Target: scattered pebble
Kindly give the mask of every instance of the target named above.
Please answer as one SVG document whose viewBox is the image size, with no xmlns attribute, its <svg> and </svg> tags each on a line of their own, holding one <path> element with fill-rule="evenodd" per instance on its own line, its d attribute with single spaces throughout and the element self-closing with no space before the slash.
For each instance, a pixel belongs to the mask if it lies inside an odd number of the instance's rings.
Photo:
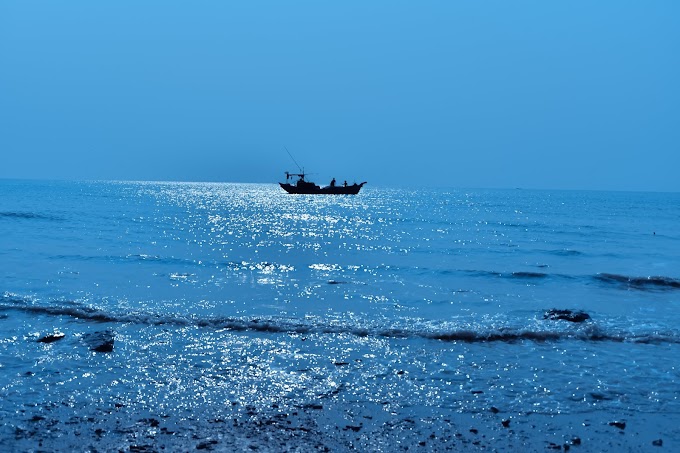
<svg viewBox="0 0 680 453">
<path fill-rule="evenodd" d="M 609 422 L 609 425 L 620 429 L 623 430 L 626 428 L 626 423 L 621 421 L 612 421 L 614 422 Z"/>
<path fill-rule="evenodd" d="M 212 449 L 213 445 L 215 445 L 219 442 L 215 440 L 211 440 L 199 443 L 196 447 L 197 450 L 201 450 L 205 449 L 210 450 Z"/>
<path fill-rule="evenodd" d="M 41 343 L 50 343 L 55 342 L 64 338 L 66 334 L 59 332 L 54 332 L 56 333 L 46 335 L 38 339 L 37 341 Z"/>
<path fill-rule="evenodd" d="M 83 335 L 83 340 L 87 343 L 91 350 L 96 352 L 107 353 L 112 352 L 114 347 L 114 340 L 115 336 L 112 330 L 108 330 L 104 331 L 100 331 Z"/>
<path fill-rule="evenodd" d="M 550 309 L 544 313 L 544 319 L 555 320 L 565 320 L 571 322 L 578 323 L 583 322 L 590 319 L 590 315 L 582 311 L 578 310 L 570 310 Z"/>
<path fill-rule="evenodd" d="M 570 441 L 571 444 L 574 445 L 581 445 L 581 439 L 578 437 L 573 437 Z"/>
</svg>

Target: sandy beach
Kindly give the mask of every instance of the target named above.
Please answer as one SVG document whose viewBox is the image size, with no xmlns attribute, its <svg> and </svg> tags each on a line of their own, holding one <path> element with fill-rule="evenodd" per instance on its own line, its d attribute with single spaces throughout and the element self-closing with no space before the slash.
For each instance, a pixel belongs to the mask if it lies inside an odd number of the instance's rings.
<svg viewBox="0 0 680 453">
<path fill-rule="evenodd" d="M 320 401 L 316 403 L 283 408 L 275 407 L 262 411 L 234 404 L 221 410 L 207 408 L 200 414 L 172 414 L 150 411 L 141 405 L 103 404 L 98 407 L 74 408 L 63 402 L 40 407 L 27 407 L 16 422 L 5 425 L 3 437 L 13 436 L 12 451 L 118 451 L 143 452 L 204 450 L 209 451 L 260 451 L 269 452 L 292 451 L 385 451 L 516 451 L 537 452 L 550 451 L 615 452 L 676 451 L 680 446 L 680 416 L 667 414 L 599 413 L 562 415 L 526 414 L 512 414 L 493 407 L 486 413 L 460 413 L 434 408 L 421 407 L 399 408 L 392 404 L 339 404 L 332 401 Z"/>
</svg>

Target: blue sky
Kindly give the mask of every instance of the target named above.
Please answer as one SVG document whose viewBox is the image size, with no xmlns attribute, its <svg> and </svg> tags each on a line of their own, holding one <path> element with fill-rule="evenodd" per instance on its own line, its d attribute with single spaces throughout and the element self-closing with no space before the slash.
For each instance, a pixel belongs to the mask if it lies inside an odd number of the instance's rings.
<svg viewBox="0 0 680 453">
<path fill-rule="evenodd" d="M 676 1 L 342 1 L 66 1 L 2 0 L 0 12 L 0 178 L 103 179 L 263 182 L 282 180 L 284 171 L 295 169 L 283 146 L 322 183 L 329 178 L 366 180 L 376 186 L 421 185 L 472 187 L 680 191 L 680 2 Z"/>
</svg>

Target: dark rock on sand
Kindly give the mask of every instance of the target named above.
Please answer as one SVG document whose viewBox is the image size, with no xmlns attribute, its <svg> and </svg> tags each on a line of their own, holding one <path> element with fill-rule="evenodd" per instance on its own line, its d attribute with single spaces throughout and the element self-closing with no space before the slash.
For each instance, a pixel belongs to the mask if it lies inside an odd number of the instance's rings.
<svg viewBox="0 0 680 453">
<path fill-rule="evenodd" d="M 109 330 L 104 331 L 100 331 L 92 333 L 85 334 L 83 337 L 84 340 L 88 345 L 92 351 L 106 353 L 113 351 L 114 343 L 114 333 Z"/>
<path fill-rule="evenodd" d="M 501 423 L 503 427 L 507 428 L 508 426 L 509 428 L 510 423 L 510 419 L 503 419 Z"/>
<path fill-rule="evenodd" d="M 544 319 L 555 320 L 565 320 L 571 322 L 578 323 L 583 322 L 590 319 L 590 315 L 582 311 L 578 310 L 567 310 L 551 309 L 544 313 Z"/>
<path fill-rule="evenodd" d="M 663 446 L 663 441 L 662 439 L 659 439 L 652 441 L 652 445 L 654 446 L 661 447 Z"/>
<path fill-rule="evenodd" d="M 594 400 L 598 401 L 607 400 L 613 400 L 614 396 L 610 394 L 607 394 L 599 392 L 590 392 L 588 395 Z"/>
<path fill-rule="evenodd" d="M 612 421 L 614 422 L 609 422 L 609 425 L 612 426 L 616 427 L 622 430 L 624 430 L 626 427 L 626 423 L 621 421 Z"/>
<path fill-rule="evenodd" d="M 578 437 L 573 437 L 570 441 L 571 444 L 574 445 L 581 445 L 581 439 Z"/>
<path fill-rule="evenodd" d="M 495 414 L 499 413 L 500 411 L 499 409 L 493 406 L 489 409 L 490 411 L 491 412 Z"/>
<path fill-rule="evenodd" d="M 323 406 L 322 404 L 310 403 L 298 407 L 302 407 L 303 409 L 322 410 L 323 410 Z M 296 416 L 299 415 L 295 412 L 293 412 L 292 415 Z"/>
<path fill-rule="evenodd" d="M 146 418 L 138 420 L 140 421 L 138 422 L 142 424 L 147 424 L 152 427 L 158 427 L 160 424 L 159 420 L 158 420 L 154 418 Z"/>
<path fill-rule="evenodd" d="M 43 343 L 50 343 L 55 342 L 64 338 L 66 334 L 59 332 L 54 332 L 56 333 L 46 335 L 38 339 L 37 341 Z"/>
<path fill-rule="evenodd" d="M 212 450 L 213 446 L 217 444 L 219 442 L 216 440 L 210 440 L 203 442 L 199 443 L 196 447 L 197 450 Z"/>
</svg>

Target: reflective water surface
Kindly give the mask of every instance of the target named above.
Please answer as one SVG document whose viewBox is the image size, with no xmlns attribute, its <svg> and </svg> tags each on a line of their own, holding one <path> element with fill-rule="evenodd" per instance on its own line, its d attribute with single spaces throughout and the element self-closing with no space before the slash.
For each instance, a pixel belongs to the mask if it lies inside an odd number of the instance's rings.
<svg viewBox="0 0 680 453">
<path fill-rule="evenodd" d="M 291 413 L 321 413 L 315 423 L 340 433 L 331 448 L 349 448 L 343 437 L 380 420 L 382 428 L 415 432 L 405 420 L 418 419 L 440 427 L 447 414 L 481 414 L 495 407 L 507 414 L 680 414 L 680 373 L 675 359 L 680 349 L 680 232 L 680 194 L 365 188 L 359 196 L 291 196 L 274 185 L 228 184 L 1 181 L 0 186 L 0 387 L 2 391 L 0 445 L 21 450 L 42 435 L 50 445 L 76 445 L 79 428 L 91 444 L 115 448 L 168 434 L 168 447 L 189 445 L 190 431 L 211 431 L 234 418 L 233 427 L 268 413 L 275 427 Z M 592 317 L 581 324 L 543 318 L 550 308 L 584 310 Z M 115 340 L 112 353 L 94 352 L 88 334 L 104 332 Z M 58 331 L 64 338 L 48 343 L 37 340 Z M 365 448 L 391 450 L 363 439 Z M 260 447 L 270 444 L 271 437 L 262 437 Z"/>
</svg>

